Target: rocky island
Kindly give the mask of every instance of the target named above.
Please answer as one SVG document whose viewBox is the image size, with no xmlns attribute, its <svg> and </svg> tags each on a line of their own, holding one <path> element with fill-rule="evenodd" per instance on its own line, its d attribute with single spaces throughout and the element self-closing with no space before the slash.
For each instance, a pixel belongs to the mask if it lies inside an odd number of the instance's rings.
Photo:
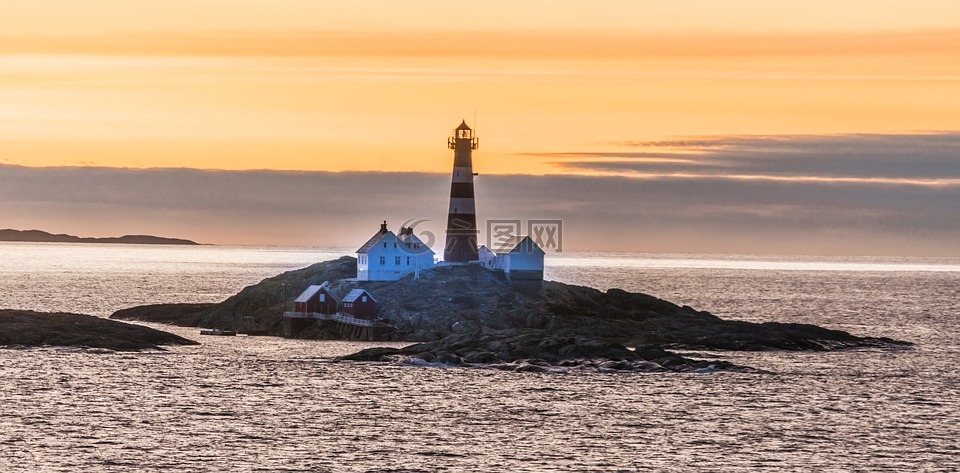
<svg viewBox="0 0 960 473">
<path fill-rule="evenodd" d="M 180 337 L 176 335 L 142 326 L 119 322 L 93 316 L 67 313 L 46 313 L 18 310 L 0 310 L 0 346 L 68 346 L 107 349 L 121 351 L 129 351 L 151 349 L 162 350 L 161 345 L 196 345 L 197 342 Z"/>
<path fill-rule="evenodd" d="M 38 230 L 29 230 L 25 231 L 10 229 L 2 229 L 0 233 L 0 241 L 21 242 L 60 243 L 102 243 L 125 244 L 150 244 L 173 245 L 199 245 L 199 243 L 184 239 L 160 237 L 148 235 L 126 235 L 119 237 L 108 237 L 104 238 L 82 237 L 64 234 L 53 234 Z"/>
<path fill-rule="evenodd" d="M 474 265 L 438 267 L 421 273 L 418 280 L 411 275 L 396 281 L 355 281 L 357 258 L 346 256 L 266 279 L 217 304 L 174 304 L 143 306 L 117 311 L 110 318 L 243 330 L 251 322 L 269 334 L 281 335 L 284 285 L 288 295 L 298 294 L 309 286 L 329 281 L 331 289 L 343 295 L 360 286 L 376 296 L 380 302 L 378 320 L 392 328 L 375 336 L 378 340 L 421 342 L 404 348 L 372 348 L 342 359 L 356 361 L 390 361 L 417 364 L 437 364 L 493 367 L 498 369 L 547 371 L 557 367 L 623 371 L 686 371 L 720 369 L 729 370 L 747 369 L 714 359 L 698 360 L 679 355 L 670 349 L 745 350 L 834 350 L 843 348 L 904 346 L 910 343 L 883 338 L 860 337 L 844 332 L 806 324 L 758 323 L 724 320 L 705 311 L 676 305 L 648 295 L 615 289 L 605 291 L 544 280 L 542 285 L 513 285 L 496 273 Z M 298 337 L 320 339 L 343 338 L 343 334 L 315 325 L 299 332 Z"/>
</svg>

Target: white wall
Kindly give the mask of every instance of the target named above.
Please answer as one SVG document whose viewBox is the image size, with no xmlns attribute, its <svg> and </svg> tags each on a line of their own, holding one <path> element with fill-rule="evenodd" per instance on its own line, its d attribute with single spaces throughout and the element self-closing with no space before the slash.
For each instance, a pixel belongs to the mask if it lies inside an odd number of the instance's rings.
<svg viewBox="0 0 960 473">
<path fill-rule="evenodd" d="M 519 253 L 513 253 L 509 254 L 509 270 L 533 270 L 542 271 L 544 268 L 544 254 L 537 252 L 521 252 Z"/>
</svg>

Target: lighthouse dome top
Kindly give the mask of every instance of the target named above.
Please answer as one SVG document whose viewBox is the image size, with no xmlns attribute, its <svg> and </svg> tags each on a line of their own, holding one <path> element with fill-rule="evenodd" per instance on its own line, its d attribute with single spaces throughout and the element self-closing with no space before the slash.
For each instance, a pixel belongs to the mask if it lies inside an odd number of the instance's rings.
<svg viewBox="0 0 960 473">
<path fill-rule="evenodd" d="M 459 126 L 452 131 L 452 136 L 448 138 L 448 147 L 455 150 L 459 149 L 466 150 L 473 150 L 477 148 L 478 143 L 473 131 L 466 123 L 464 119 Z"/>
</svg>

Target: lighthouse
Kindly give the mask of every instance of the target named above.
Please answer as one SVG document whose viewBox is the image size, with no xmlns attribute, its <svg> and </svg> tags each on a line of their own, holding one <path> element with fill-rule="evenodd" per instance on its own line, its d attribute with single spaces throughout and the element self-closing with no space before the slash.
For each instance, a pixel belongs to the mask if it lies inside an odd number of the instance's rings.
<svg viewBox="0 0 960 473">
<path fill-rule="evenodd" d="M 452 136 L 448 138 L 448 148 L 454 150 L 454 160 L 444 254 L 444 261 L 450 263 L 464 263 L 478 260 L 478 234 L 474 193 L 472 158 L 472 151 L 478 148 L 478 141 L 472 129 L 463 121 L 453 132 Z"/>
</svg>

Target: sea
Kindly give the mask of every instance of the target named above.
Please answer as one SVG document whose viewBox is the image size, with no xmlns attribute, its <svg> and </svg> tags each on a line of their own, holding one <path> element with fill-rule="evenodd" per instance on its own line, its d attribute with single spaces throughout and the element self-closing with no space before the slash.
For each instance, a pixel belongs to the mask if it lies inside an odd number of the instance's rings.
<svg viewBox="0 0 960 473">
<path fill-rule="evenodd" d="M 0 472 L 152 471 L 425 471 L 960 471 L 960 259 L 924 258 L 612 253 L 563 253 L 547 255 L 547 279 L 605 289 L 615 287 L 642 292 L 735 320 L 811 323 L 866 336 L 885 336 L 915 343 L 911 349 L 862 349 L 832 352 L 695 352 L 696 356 L 723 359 L 769 372 L 570 374 L 519 373 L 452 367 L 420 367 L 373 363 L 335 363 L 332 358 L 374 345 L 370 343 L 292 340 L 270 337 L 205 337 L 197 329 L 150 325 L 200 341 L 202 345 L 133 353 L 71 348 L 0 348 Z M 0 243 L 0 307 L 107 315 L 120 308 L 152 303 L 217 302 L 264 278 L 349 253 L 350 249 L 255 247 Z"/>
</svg>

